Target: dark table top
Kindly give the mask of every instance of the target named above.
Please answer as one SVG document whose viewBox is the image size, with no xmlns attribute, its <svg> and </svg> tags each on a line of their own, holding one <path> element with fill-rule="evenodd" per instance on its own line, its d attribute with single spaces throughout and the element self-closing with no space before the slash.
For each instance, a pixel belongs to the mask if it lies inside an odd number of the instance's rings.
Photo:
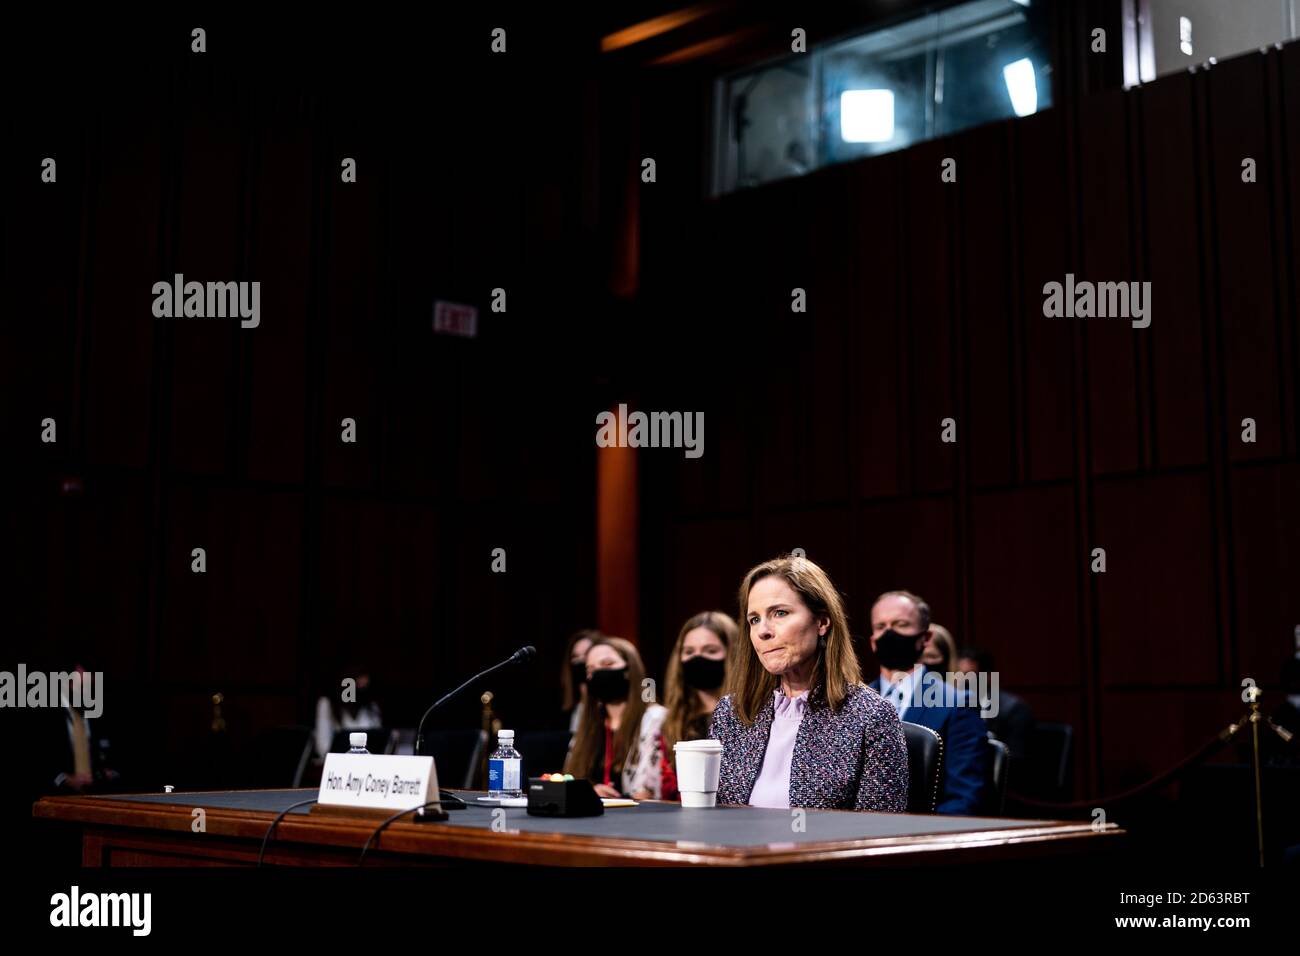
<svg viewBox="0 0 1300 956">
<path fill-rule="evenodd" d="M 808 809 L 798 818 L 792 810 L 729 806 L 706 809 L 684 808 L 674 802 L 643 801 L 636 807 L 610 808 L 600 817 L 556 818 L 528 815 L 525 808 L 504 808 L 507 828 L 517 831 L 736 847 L 813 843 L 915 835 L 926 836 L 1051 826 L 1051 821 L 1018 819 L 915 815 Z M 278 813 L 295 803 L 314 798 L 316 790 L 300 789 L 158 794 L 102 795 L 95 799 Z M 494 805 L 475 803 L 481 792 L 448 790 L 469 802 L 467 809 L 450 810 L 447 825 L 486 829 L 492 827 Z M 305 805 L 290 812 L 309 815 L 311 808 Z"/>
</svg>

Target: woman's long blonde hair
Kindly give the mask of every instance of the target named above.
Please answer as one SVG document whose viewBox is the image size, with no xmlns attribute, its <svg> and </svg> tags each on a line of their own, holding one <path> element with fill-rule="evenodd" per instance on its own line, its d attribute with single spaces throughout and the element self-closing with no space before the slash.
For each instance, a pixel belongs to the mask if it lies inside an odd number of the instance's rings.
<svg viewBox="0 0 1300 956">
<path fill-rule="evenodd" d="M 833 711 L 838 711 L 852 686 L 862 684 L 860 668 L 848 628 L 847 616 L 839 593 L 825 571 L 814 562 L 804 557 L 784 555 L 755 566 L 745 575 L 739 590 L 740 635 L 729 668 L 729 679 L 723 691 L 732 696 L 732 710 L 744 724 L 751 726 L 757 716 L 772 699 L 779 679 L 764 668 L 752 646 L 748 613 L 748 599 L 754 584 L 768 576 L 779 576 L 788 583 L 816 618 L 827 617 L 830 623 L 824 647 L 819 648 L 811 687 L 822 686 L 824 699 Z"/>
<path fill-rule="evenodd" d="M 613 737 L 614 749 L 610 781 L 617 781 L 625 764 L 630 759 L 635 761 L 641 721 L 647 705 L 642 696 L 642 684 L 645 674 L 642 658 L 634 645 L 622 638 L 613 636 L 600 636 L 593 640 L 587 654 L 597 646 L 606 645 L 611 647 L 627 662 L 628 696 L 619 727 Z M 596 770 L 592 765 L 605 731 L 606 708 L 588 689 L 574 745 L 565 763 L 564 772 L 589 779 Z"/>
<path fill-rule="evenodd" d="M 664 703 L 668 710 L 662 732 L 669 761 L 674 761 L 674 744 L 683 739 L 688 726 L 705 711 L 697 690 L 685 686 L 681 655 L 686 635 L 697 628 L 707 628 L 719 638 L 727 652 L 727 670 L 730 671 L 730 659 L 738 642 L 738 626 L 730 616 L 720 611 L 705 611 L 692 616 L 683 625 L 672 648 L 667 664 Z"/>
<path fill-rule="evenodd" d="M 958 652 L 955 640 L 948 629 L 942 625 L 931 622 L 929 626 L 932 633 L 930 644 L 937 648 L 944 658 L 941 675 L 947 683 L 952 683 L 952 675 L 956 668 Z"/>
</svg>

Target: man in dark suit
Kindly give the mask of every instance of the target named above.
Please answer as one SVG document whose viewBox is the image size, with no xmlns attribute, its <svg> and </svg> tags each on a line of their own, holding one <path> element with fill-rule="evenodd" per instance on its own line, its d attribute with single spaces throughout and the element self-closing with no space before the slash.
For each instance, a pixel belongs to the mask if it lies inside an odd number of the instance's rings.
<svg viewBox="0 0 1300 956">
<path fill-rule="evenodd" d="M 118 773 L 106 764 L 107 741 L 102 732 L 99 707 L 88 707 L 87 703 L 98 698 L 103 690 L 94 683 L 102 677 L 78 664 L 69 672 L 72 682 L 65 689 L 51 686 L 49 706 L 33 713 L 30 745 L 33 749 L 33 764 L 36 774 L 32 782 L 43 793 L 79 793 L 112 791 L 119 777 Z"/>
<path fill-rule="evenodd" d="M 979 813 L 984 793 L 988 755 L 987 731 L 979 715 L 978 704 L 946 683 L 943 675 L 927 671 L 919 659 L 930 632 L 930 607 L 918 596 L 904 590 L 883 593 L 873 605 L 871 645 L 880 663 L 880 675 L 869 685 L 893 705 L 902 720 L 930 727 L 942 737 L 944 747 L 943 782 L 935 811 L 946 814 L 973 815 Z"/>
<path fill-rule="evenodd" d="M 77 865 L 81 855 L 81 840 L 77 830 L 58 827 L 32 819 L 32 804 L 43 796 L 112 792 L 121 788 L 118 773 L 106 764 L 108 746 L 102 714 L 102 688 L 96 684 L 100 677 L 79 665 L 70 672 L 30 666 L 28 674 L 41 673 L 45 682 L 38 702 L 27 703 L 21 708 L 5 708 L 7 740 L 13 742 L 13 761 L 17 769 L 13 786 L 4 788 L 0 801 L 0 837 L 22 858 L 37 854 L 49 865 Z M 30 701 L 28 685 L 18 689 Z"/>
</svg>

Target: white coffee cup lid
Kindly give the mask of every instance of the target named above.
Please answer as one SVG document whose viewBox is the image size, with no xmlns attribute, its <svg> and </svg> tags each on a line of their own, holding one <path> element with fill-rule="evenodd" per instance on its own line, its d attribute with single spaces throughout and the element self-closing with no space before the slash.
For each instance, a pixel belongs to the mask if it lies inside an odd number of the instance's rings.
<svg viewBox="0 0 1300 956">
<path fill-rule="evenodd" d="M 709 753 L 720 752 L 724 749 L 722 744 L 716 739 L 709 738 L 700 740 L 680 741 L 676 742 L 674 746 L 674 751 L 695 751 Z"/>
</svg>

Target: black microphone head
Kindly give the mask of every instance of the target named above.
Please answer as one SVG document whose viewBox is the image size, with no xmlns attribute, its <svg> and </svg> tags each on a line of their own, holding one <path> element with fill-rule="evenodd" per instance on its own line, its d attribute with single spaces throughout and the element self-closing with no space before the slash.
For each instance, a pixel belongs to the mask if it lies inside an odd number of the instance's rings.
<svg viewBox="0 0 1300 956">
<path fill-rule="evenodd" d="M 530 660 L 536 656 L 536 648 L 530 645 L 522 647 L 516 651 L 512 658 L 516 662 L 524 662 Z"/>
</svg>

